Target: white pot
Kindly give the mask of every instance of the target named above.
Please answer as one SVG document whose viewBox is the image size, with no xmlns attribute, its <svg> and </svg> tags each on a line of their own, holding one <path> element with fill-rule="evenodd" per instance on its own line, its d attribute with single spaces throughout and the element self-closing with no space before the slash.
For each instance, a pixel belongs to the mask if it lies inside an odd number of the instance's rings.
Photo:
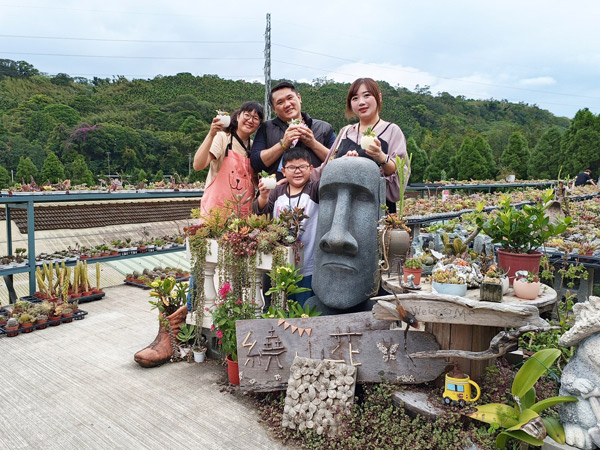
<svg viewBox="0 0 600 450">
<path fill-rule="evenodd" d="M 506 176 L 506 181 L 509 182 L 514 182 L 515 180 L 515 175 L 513 174 L 509 175 Z"/>
<path fill-rule="evenodd" d="M 205 361 L 205 352 L 198 351 L 194 351 L 194 360 L 196 363 L 200 363 Z"/>
<path fill-rule="evenodd" d="M 228 127 L 230 124 L 230 116 L 228 115 L 218 115 L 216 116 L 223 125 L 224 127 Z"/>
<path fill-rule="evenodd" d="M 188 347 L 181 346 L 179 347 L 180 353 L 181 358 L 185 358 L 188 354 L 190 352 L 190 348 Z"/>
<path fill-rule="evenodd" d="M 266 178 L 262 178 L 263 185 L 266 189 L 270 190 L 275 189 L 277 184 L 276 177 L 264 177 Z"/>
<path fill-rule="evenodd" d="M 502 291 L 503 295 L 506 295 L 507 291 L 508 293 L 509 285 L 509 279 L 508 277 L 504 277 L 500 280 L 502 280 Z"/>
<path fill-rule="evenodd" d="M 361 142 L 360 143 L 362 149 L 367 150 L 368 150 L 370 145 L 374 143 L 375 137 L 376 136 L 364 136 L 364 134 L 361 138 Z"/>
</svg>

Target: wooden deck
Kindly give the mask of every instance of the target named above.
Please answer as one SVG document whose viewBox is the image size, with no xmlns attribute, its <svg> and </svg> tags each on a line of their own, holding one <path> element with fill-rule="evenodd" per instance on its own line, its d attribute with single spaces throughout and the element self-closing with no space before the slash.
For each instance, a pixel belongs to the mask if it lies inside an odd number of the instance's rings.
<svg viewBox="0 0 600 450">
<path fill-rule="evenodd" d="M 128 285 L 106 289 L 107 296 L 99 301 L 84 304 L 80 307 L 89 313 L 86 319 L 10 338 L 0 336 L 0 449 L 170 449 L 174 448 L 225 449 L 277 449 L 286 447 L 269 438 L 267 431 L 258 421 L 257 412 L 237 390 L 234 394 L 220 391 L 220 384 L 226 380 L 226 369 L 213 360 L 199 365 L 181 362 L 150 369 L 142 369 L 133 360 L 133 354 L 154 340 L 158 326 L 156 311 L 150 311 L 148 292 Z"/>
</svg>

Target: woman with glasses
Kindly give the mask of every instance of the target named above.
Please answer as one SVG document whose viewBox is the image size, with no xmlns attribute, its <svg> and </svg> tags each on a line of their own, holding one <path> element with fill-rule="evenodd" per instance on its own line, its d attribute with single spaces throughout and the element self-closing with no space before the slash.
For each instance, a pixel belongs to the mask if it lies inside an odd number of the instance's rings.
<svg viewBox="0 0 600 450">
<path fill-rule="evenodd" d="M 395 156 L 403 157 L 407 154 L 406 145 L 406 140 L 402 131 L 397 125 L 383 120 L 379 116 L 382 104 L 382 95 L 378 84 L 372 78 L 358 78 L 350 87 L 346 102 L 346 117 L 350 119 L 357 117 L 359 122 L 342 128 L 325 161 L 325 163 L 337 157 L 348 156 L 366 157 L 374 161 L 380 168 L 380 173 L 386 180 L 386 204 L 390 213 L 396 212 L 396 203 L 399 199 L 399 180 L 396 169 Z M 374 142 L 362 149 L 361 142 L 364 137 L 363 133 L 369 128 L 374 132 L 375 136 Z"/>
<path fill-rule="evenodd" d="M 248 215 L 251 210 L 251 201 L 254 196 L 255 180 L 253 171 L 250 165 L 251 135 L 256 132 L 263 120 L 263 108 L 258 102 L 246 102 L 236 111 L 232 114 L 229 126 L 225 127 L 219 118 L 214 118 L 211 124 L 209 132 L 195 154 L 193 165 L 195 170 L 202 170 L 209 166 L 209 170 L 201 203 L 201 211 L 203 216 L 208 215 L 210 210 L 214 208 L 228 208 L 226 202 L 240 202 L 242 215 Z"/>
</svg>

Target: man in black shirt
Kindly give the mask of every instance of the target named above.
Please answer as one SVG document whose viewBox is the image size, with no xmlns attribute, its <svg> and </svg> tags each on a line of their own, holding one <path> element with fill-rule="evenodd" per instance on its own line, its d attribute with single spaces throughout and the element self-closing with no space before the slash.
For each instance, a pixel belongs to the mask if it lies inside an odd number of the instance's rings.
<svg viewBox="0 0 600 450">
<path fill-rule="evenodd" d="M 589 183 L 589 184 L 596 185 L 594 181 L 592 180 L 591 175 L 591 171 L 592 170 L 588 169 L 578 174 L 575 180 L 574 186 L 583 186 Z"/>
</svg>

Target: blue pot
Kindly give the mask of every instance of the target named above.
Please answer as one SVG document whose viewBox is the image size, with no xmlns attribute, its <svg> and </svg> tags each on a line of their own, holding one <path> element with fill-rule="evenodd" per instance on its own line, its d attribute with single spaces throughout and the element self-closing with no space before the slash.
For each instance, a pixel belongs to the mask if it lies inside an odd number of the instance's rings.
<svg viewBox="0 0 600 450">
<path fill-rule="evenodd" d="M 467 284 L 460 284 L 440 283 L 433 281 L 432 284 L 433 287 L 438 293 L 443 294 L 461 296 L 465 296 L 467 291 Z"/>
</svg>

